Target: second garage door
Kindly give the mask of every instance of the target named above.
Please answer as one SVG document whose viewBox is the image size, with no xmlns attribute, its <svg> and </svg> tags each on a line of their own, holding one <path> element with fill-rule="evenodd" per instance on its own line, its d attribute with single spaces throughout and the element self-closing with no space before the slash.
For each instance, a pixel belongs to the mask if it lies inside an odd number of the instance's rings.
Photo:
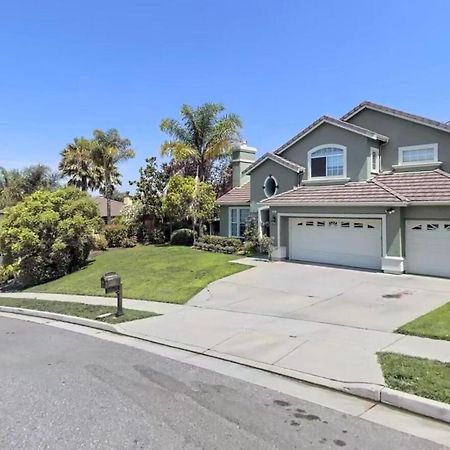
<svg viewBox="0 0 450 450">
<path fill-rule="evenodd" d="M 290 218 L 289 223 L 289 259 L 312 262 L 351 266 L 372 269 L 381 269 L 382 243 L 381 220 L 373 219 L 312 218 Z"/>
<path fill-rule="evenodd" d="M 409 273 L 450 277 L 450 221 L 437 221 L 433 220 L 423 221 L 407 220 L 405 225 L 406 229 L 406 269 Z"/>
</svg>

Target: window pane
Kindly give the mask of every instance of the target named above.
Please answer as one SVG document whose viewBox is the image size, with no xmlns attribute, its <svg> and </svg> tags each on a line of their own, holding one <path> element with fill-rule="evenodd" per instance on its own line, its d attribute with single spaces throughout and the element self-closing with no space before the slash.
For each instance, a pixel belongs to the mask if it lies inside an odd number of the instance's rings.
<svg viewBox="0 0 450 450">
<path fill-rule="evenodd" d="M 236 237 L 238 236 L 237 232 L 238 230 L 237 223 L 232 223 L 231 226 L 231 235 Z"/>
<path fill-rule="evenodd" d="M 237 210 L 236 208 L 232 208 L 231 211 L 231 222 L 237 222 Z"/>
<path fill-rule="evenodd" d="M 403 156 L 403 162 L 430 162 L 434 161 L 434 150 L 431 146 L 427 148 L 416 149 L 408 150 L 403 150 L 402 154 Z"/>
<path fill-rule="evenodd" d="M 318 158 L 312 158 L 311 161 L 311 177 L 322 177 L 326 176 L 327 172 L 326 171 L 326 159 L 325 157 L 322 157 Z"/>
<path fill-rule="evenodd" d="M 327 159 L 327 176 L 339 176 L 343 175 L 343 158 L 342 154 L 338 154 L 340 155 L 328 156 Z"/>
<path fill-rule="evenodd" d="M 240 212 L 240 223 L 245 225 L 246 224 L 249 213 L 249 209 L 241 209 Z"/>
</svg>

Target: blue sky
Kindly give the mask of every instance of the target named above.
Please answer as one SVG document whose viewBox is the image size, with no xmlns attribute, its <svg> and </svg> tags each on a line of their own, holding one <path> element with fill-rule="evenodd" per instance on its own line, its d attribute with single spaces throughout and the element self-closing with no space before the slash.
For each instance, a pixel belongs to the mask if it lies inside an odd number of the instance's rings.
<svg viewBox="0 0 450 450">
<path fill-rule="evenodd" d="M 243 136 L 261 152 L 272 150 L 322 114 L 340 116 L 363 100 L 369 100 L 444 121 L 450 120 L 450 1 L 299 1 L 127 0 L 79 0 L 75 1 L 45 0 L 2 0 L 0 15 L 0 164 L 10 168 L 41 162 L 56 168 L 60 150 L 76 136 L 90 136 L 93 129 L 114 127 L 131 140 L 138 156 L 121 167 L 125 181 L 135 178 L 146 157 L 157 154 L 165 136 L 159 131 L 160 118 L 177 117 L 181 103 L 197 105 L 207 101 L 222 102 L 228 110 L 239 114 L 244 122 Z"/>
</svg>

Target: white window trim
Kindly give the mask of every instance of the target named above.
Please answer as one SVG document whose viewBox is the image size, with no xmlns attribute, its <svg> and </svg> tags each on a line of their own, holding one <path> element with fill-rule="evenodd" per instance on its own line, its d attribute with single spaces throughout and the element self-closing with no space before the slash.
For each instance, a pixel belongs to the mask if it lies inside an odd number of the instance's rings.
<svg viewBox="0 0 450 450">
<path fill-rule="evenodd" d="M 331 144 L 325 144 L 317 146 L 308 151 L 308 180 L 319 180 L 340 179 L 347 178 L 347 147 L 339 144 L 329 143 Z M 314 177 L 311 176 L 311 155 L 315 152 L 325 148 L 335 148 L 343 150 L 343 174 L 336 176 Z"/>
<path fill-rule="evenodd" d="M 380 155 L 379 148 L 371 147 L 370 150 L 370 173 L 375 174 L 381 173 L 380 172 L 380 166 L 381 168 L 380 159 Z M 373 168 L 372 159 L 372 154 L 375 152 L 377 156 L 377 164 L 375 169 Z"/>
<path fill-rule="evenodd" d="M 266 177 L 266 178 L 263 185 L 264 195 L 267 197 L 265 198 L 269 198 L 277 194 L 279 187 L 277 179 L 272 175 L 270 175 Z M 266 191 L 266 184 L 269 179 L 271 179 L 271 177 L 274 181 L 275 183 L 275 190 L 273 194 L 272 195 L 268 195 Z"/>
<path fill-rule="evenodd" d="M 422 164 L 437 163 L 438 161 L 438 143 L 434 143 L 430 144 L 425 144 L 409 146 L 403 146 L 398 148 L 398 165 L 405 166 L 417 166 Z M 403 162 L 403 152 L 409 150 L 419 150 L 425 148 L 429 148 L 433 148 L 434 153 L 432 161 L 421 161 Z"/>
<path fill-rule="evenodd" d="M 228 237 L 241 238 L 245 237 L 240 235 L 236 236 L 232 235 L 232 226 L 231 219 L 232 215 L 231 213 L 233 209 L 237 210 L 238 227 L 237 229 L 239 234 L 240 226 L 240 210 L 248 210 L 250 213 L 250 209 L 249 206 L 245 206 L 240 207 L 229 207 L 228 214 Z"/>
</svg>

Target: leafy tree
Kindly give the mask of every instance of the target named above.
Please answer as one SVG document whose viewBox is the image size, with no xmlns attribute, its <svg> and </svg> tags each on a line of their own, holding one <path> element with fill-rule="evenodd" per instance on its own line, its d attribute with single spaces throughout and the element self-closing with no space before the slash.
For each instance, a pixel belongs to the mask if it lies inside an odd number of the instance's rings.
<svg viewBox="0 0 450 450">
<path fill-rule="evenodd" d="M 202 233 L 202 223 L 210 219 L 214 216 L 216 195 L 213 188 L 209 183 L 201 182 L 192 177 L 173 176 L 170 180 L 167 187 L 167 192 L 163 200 L 163 211 L 170 220 L 176 222 L 191 221 L 194 231 L 198 221 L 199 225 L 200 236 Z"/>
<path fill-rule="evenodd" d="M 94 162 L 94 143 L 90 140 L 82 137 L 80 138 L 74 138 L 73 142 L 67 145 L 61 152 L 61 160 L 59 164 L 59 170 L 63 176 L 69 177 L 68 184 L 76 187 L 83 191 L 99 189 L 101 180 L 101 172 Z"/>
<path fill-rule="evenodd" d="M 15 204 L 34 192 L 41 189 L 54 189 L 58 187 L 58 182 L 59 176 L 47 166 L 39 164 L 26 167 L 21 170 L 14 169 L 8 170 L 0 167 L 0 208 L 11 206 Z"/>
<path fill-rule="evenodd" d="M 75 270 L 82 266 L 86 261 L 92 245 L 92 237 L 94 232 L 99 230 L 101 221 L 99 217 L 98 207 L 93 200 L 81 191 L 71 188 L 64 188 L 53 191 L 40 190 L 27 197 L 15 206 L 8 208 L 3 219 L 0 224 L 0 251 L 3 255 L 7 267 L 13 268 L 19 281 L 26 285 L 40 283 L 58 277 Z"/>
<path fill-rule="evenodd" d="M 232 145 L 239 139 L 239 131 L 242 126 L 241 119 L 235 114 L 222 114 L 226 110 L 222 104 L 206 103 L 196 108 L 186 105 L 181 106 L 181 121 L 168 118 L 162 120 L 160 126 L 161 130 L 170 135 L 173 139 L 163 142 L 160 151 L 163 156 L 171 156 L 176 162 L 191 162 L 195 164 L 196 172 L 201 181 L 209 181 L 211 169 L 215 161 L 230 153 Z"/>
<path fill-rule="evenodd" d="M 104 131 L 98 129 L 93 131 L 94 137 L 94 145 L 93 154 L 95 163 L 102 171 L 100 190 L 107 200 L 107 224 L 111 224 L 111 200 L 113 191 L 116 184 L 120 184 L 120 175 L 118 171 L 118 164 L 135 156 L 134 150 L 130 147 L 131 143 L 129 139 L 122 138 L 116 129 L 111 129 Z"/>
</svg>

